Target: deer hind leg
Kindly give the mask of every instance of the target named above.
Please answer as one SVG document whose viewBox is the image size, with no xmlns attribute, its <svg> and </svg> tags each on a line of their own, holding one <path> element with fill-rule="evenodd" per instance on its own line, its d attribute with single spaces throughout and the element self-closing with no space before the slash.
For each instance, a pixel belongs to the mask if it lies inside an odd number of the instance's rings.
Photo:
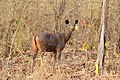
<svg viewBox="0 0 120 80">
<path fill-rule="evenodd" d="M 43 46 L 42 44 L 41 46 L 40 41 L 38 36 L 36 36 L 36 41 L 38 49 L 40 53 L 40 61 L 38 66 L 42 66 L 43 64 L 43 56 L 45 52 L 44 44 Z"/>
<path fill-rule="evenodd" d="M 35 65 L 35 59 L 37 55 L 38 50 L 37 52 L 36 50 L 33 55 L 33 59 L 32 68 L 32 70 Z"/>
<path fill-rule="evenodd" d="M 39 66 L 42 66 L 43 64 L 43 56 L 45 52 L 42 52 L 41 50 L 40 55 L 40 59 Z"/>
<path fill-rule="evenodd" d="M 33 37 L 32 42 L 33 54 L 33 61 L 31 67 L 32 67 L 32 71 L 33 73 L 33 68 L 35 65 L 35 59 L 37 55 L 38 51 L 38 49 L 36 43 L 36 37 Z"/>
</svg>

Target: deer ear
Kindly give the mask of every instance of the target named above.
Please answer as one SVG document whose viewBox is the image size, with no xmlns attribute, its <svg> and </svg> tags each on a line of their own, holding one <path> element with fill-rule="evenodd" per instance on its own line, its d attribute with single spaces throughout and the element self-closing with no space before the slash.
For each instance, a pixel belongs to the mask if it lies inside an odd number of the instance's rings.
<svg viewBox="0 0 120 80">
<path fill-rule="evenodd" d="M 67 20 L 64 21 L 66 22 L 64 23 L 69 24 L 69 21 Z"/>
<path fill-rule="evenodd" d="M 78 20 L 76 20 L 75 23 L 76 25 L 78 22 Z"/>
</svg>

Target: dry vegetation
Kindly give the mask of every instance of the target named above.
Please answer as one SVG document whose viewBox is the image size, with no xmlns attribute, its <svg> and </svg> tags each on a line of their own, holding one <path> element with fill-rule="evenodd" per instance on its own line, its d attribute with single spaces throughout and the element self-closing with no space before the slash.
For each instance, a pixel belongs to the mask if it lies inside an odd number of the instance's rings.
<svg viewBox="0 0 120 80">
<path fill-rule="evenodd" d="M 99 75 L 95 75 L 95 64 L 97 53 L 97 46 L 98 46 L 101 27 L 100 28 L 101 6 L 101 0 L 0 0 L 0 80 L 87 80 L 91 79 L 92 80 L 119 80 L 120 78 L 120 1 L 118 0 L 109 0 L 109 16 L 107 38 L 107 47 L 105 61 L 105 65 L 103 71 L 101 71 Z M 65 48 L 62 53 L 62 58 L 61 65 L 56 65 L 56 73 L 53 73 L 52 66 L 53 59 L 52 58 L 50 54 L 51 53 L 45 53 L 44 58 L 44 63 L 43 67 L 39 67 L 37 61 L 33 73 L 31 73 L 31 64 L 32 58 L 31 43 L 31 39 L 33 35 L 40 32 L 41 31 L 51 33 L 59 32 L 63 32 L 67 30 L 69 28 L 65 25 L 64 20 L 68 19 L 72 22 L 76 19 L 80 20 L 79 21 L 79 30 L 74 31 L 71 38 L 68 43 L 67 43 Z M 39 55 L 37 60 L 38 61 L 39 59 Z"/>
</svg>

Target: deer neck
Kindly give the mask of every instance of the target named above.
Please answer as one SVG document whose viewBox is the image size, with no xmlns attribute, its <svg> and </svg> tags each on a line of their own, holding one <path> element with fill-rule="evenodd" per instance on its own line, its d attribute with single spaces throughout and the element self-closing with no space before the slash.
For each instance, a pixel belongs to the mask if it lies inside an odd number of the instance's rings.
<svg viewBox="0 0 120 80">
<path fill-rule="evenodd" d="M 67 42 L 70 38 L 72 34 L 72 33 L 74 30 L 74 28 L 65 32 L 65 42 Z"/>
</svg>

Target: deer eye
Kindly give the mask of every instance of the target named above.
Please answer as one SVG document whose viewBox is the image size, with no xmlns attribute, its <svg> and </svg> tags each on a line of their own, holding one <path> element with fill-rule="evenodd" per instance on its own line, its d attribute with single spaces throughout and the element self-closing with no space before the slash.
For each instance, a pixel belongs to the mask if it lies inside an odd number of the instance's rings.
<svg viewBox="0 0 120 80">
<path fill-rule="evenodd" d="M 68 26 L 71 28 L 73 28 L 73 26 L 71 25 Z"/>
</svg>

